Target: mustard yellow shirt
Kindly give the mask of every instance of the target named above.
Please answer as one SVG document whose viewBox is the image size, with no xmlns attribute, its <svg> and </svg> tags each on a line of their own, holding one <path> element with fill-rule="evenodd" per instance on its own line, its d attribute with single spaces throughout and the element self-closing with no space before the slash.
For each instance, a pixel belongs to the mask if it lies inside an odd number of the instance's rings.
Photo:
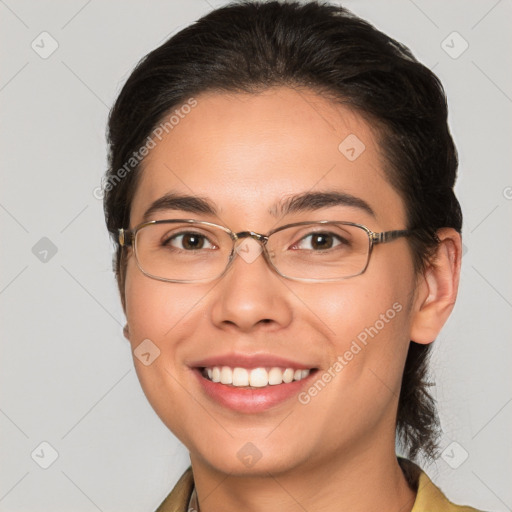
<svg viewBox="0 0 512 512">
<path fill-rule="evenodd" d="M 479 512 L 475 509 L 467 506 L 462 506 L 456 505 L 449 501 L 441 491 L 418 466 L 409 461 L 403 459 L 399 459 L 400 464 L 406 476 L 409 481 L 417 491 L 416 499 L 413 507 L 410 512 Z M 182 476 L 171 492 L 158 508 L 155 512 L 200 512 L 198 507 L 191 467 L 189 467 Z"/>
</svg>

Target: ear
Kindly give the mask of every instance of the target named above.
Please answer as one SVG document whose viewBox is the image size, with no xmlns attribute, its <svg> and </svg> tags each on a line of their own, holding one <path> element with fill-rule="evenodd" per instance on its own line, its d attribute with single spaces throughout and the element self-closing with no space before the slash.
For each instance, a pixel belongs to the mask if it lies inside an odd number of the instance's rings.
<svg viewBox="0 0 512 512">
<path fill-rule="evenodd" d="M 416 343 L 427 344 L 435 340 L 453 309 L 457 295 L 459 283 L 462 249 L 461 236 L 454 228 L 442 228 L 436 233 L 440 241 L 432 259 L 421 276 L 419 276 L 416 296 L 414 306 L 414 313 L 411 325 L 410 339 Z"/>
<path fill-rule="evenodd" d="M 125 324 L 124 328 L 123 329 L 123 334 L 125 338 L 129 341 L 130 341 L 130 336 L 128 324 Z"/>
</svg>

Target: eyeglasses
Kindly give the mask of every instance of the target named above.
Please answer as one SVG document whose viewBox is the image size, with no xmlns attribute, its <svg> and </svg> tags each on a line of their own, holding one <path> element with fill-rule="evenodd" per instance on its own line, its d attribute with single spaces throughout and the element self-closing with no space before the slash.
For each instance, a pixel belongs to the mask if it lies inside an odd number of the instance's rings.
<svg viewBox="0 0 512 512">
<path fill-rule="evenodd" d="M 342 280 L 362 274 L 367 269 L 373 245 L 390 242 L 410 234 L 411 230 L 398 230 L 376 233 L 365 226 L 356 223 L 333 221 L 299 222 L 279 227 L 264 235 L 250 231 L 235 233 L 223 226 L 208 222 L 189 219 L 147 221 L 131 229 L 119 229 L 119 242 L 121 246 L 132 246 L 139 269 L 147 276 L 161 281 L 181 283 L 207 282 L 221 277 L 230 266 L 237 253 L 249 262 L 247 256 L 251 251 L 253 260 L 261 252 L 271 268 L 281 276 L 293 280 L 305 282 L 325 282 Z"/>
</svg>

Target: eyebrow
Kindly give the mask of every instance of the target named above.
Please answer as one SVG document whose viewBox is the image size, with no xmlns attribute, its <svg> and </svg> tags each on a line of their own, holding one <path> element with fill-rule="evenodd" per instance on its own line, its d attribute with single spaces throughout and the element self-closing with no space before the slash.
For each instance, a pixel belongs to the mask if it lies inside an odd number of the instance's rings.
<svg viewBox="0 0 512 512">
<path fill-rule="evenodd" d="M 293 213 L 310 212 L 334 206 L 345 206 L 357 208 L 375 217 L 375 213 L 368 203 L 362 199 L 352 195 L 343 192 L 333 191 L 327 191 L 323 192 L 308 192 L 287 197 L 274 205 L 267 211 L 276 218 Z M 153 202 L 145 212 L 142 221 L 147 222 L 153 214 L 163 211 L 170 210 L 178 210 L 194 214 L 205 214 L 214 216 L 218 216 L 218 212 L 214 203 L 207 198 L 169 192 Z"/>
</svg>

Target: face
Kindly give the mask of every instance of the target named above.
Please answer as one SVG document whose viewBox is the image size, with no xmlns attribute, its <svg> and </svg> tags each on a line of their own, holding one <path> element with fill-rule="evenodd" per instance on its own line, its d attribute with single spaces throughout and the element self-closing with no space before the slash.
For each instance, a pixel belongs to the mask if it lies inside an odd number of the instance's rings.
<svg viewBox="0 0 512 512">
<path fill-rule="evenodd" d="M 129 249 L 125 289 L 128 336 L 134 351 L 145 339 L 159 356 L 148 366 L 133 358 L 145 394 L 160 418 L 190 450 L 192 460 L 226 473 L 243 474 L 287 471 L 306 466 L 313 467 L 337 456 L 354 457 L 366 450 L 394 450 L 396 408 L 405 359 L 409 343 L 416 282 L 411 253 L 404 238 L 375 246 L 365 273 L 339 282 L 308 283 L 289 280 L 273 272 L 261 255 L 250 262 L 237 255 L 225 276 L 208 283 L 168 283 L 144 276 Z M 281 225 L 304 221 L 334 220 L 361 223 L 376 232 L 406 228 L 404 201 L 388 182 L 374 132 L 360 116 L 309 91 L 277 87 L 258 95 L 206 93 L 196 97 L 197 105 L 149 152 L 131 208 L 130 228 L 142 223 L 146 211 L 156 200 L 169 193 L 205 198 L 215 207 L 216 213 L 189 212 L 175 207 L 152 211 L 148 220 L 191 218 L 223 225 L 236 232 L 249 230 L 264 234 Z M 211 382 L 202 368 L 225 367 L 250 370 L 275 368 L 310 371 L 302 380 L 251 388 Z M 282 215 L 279 205 L 293 196 L 317 192 L 339 192 L 365 201 L 373 213 L 357 204 L 312 205 L 301 211 Z M 291 374 L 274 371 L 277 380 Z"/>
</svg>

